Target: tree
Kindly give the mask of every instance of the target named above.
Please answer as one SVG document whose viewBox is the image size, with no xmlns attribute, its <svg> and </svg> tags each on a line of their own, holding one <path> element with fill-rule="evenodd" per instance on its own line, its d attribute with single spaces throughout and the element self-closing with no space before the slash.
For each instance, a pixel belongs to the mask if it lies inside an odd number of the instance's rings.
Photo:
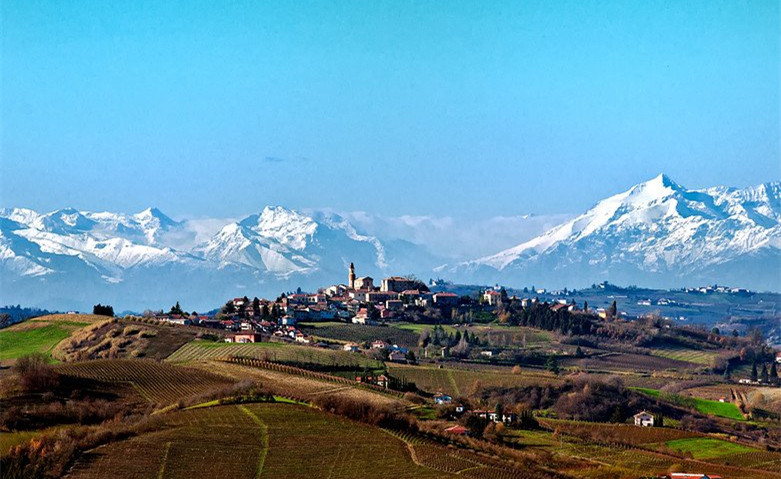
<svg viewBox="0 0 781 479">
<path fill-rule="evenodd" d="M 612 423 L 622 423 L 626 421 L 626 415 L 623 409 L 619 404 L 614 409 L 612 413 L 609 421 Z"/>
<path fill-rule="evenodd" d="M 756 327 L 752 327 L 748 335 L 751 343 L 755 345 L 759 345 L 764 343 L 764 337 L 762 332 L 760 328 Z"/>
<path fill-rule="evenodd" d="M 425 348 L 428 344 L 430 340 L 430 331 L 427 329 L 423 329 L 420 334 L 418 342 L 419 347 Z"/>
<path fill-rule="evenodd" d="M 769 381 L 769 375 L 768 370 L 766 364 L 763 363 L 762 366 L 761 374 L 761 378 L 762 382 L 767 384 Z"/>
<path fill-rule="evenodd" d="M 588 307 L 588 302 L 586 301 L 584 301 L 584 304 L 583 309 L 585 313 L 587 313 L 589 312 Z"/>
<path fill-rule="evenodd" d="M 222 312 L 227 315 L 231 315 L 235 313 L 236 311 L 235 305 L 234 305 L 233 301 L 229 301 L 225 303 L 225 305 L 221 308 L 221 312 Z"/>
<path fill-rule="evenodd" d="M 575 353 L 575 357 L 580 358 L 584 357 L 584 354 L 580 346 L 579 345 L 576 349 Z"/>
<path fill-rule="evenodd" d="M 416 363 L 416 357 L 413 351 L 411 350 L 410 350 L 406 353 L 405 357 L 409 363 Z"/>
<path fill-rule="evenodd" d="M 758 375 L 756 361 L 754 361 L 752 365 L 751 376 L 751 381 L 752 381 L 756 382 L 758 379 Z"/>
<path fill-rule="evenodd" d="M 181 307 L 180 308 L 180 303 L 177 301 L 175 305 L 171 307 L 171 308 L 168 314 L 171 315 L 183 315 L 185 314 Z"/>
<path fill-rule="evenodd" d="M 664 427 L 664 416 L 663 414 L 659 414 L 654 416 L 654 424 L 653 422 L 654 427 Z"/>
<path fill-rule="evenodd" d="M 617 317 L 617 302 L 614 300 L 611 305 L 608 311 L 608 316 L 612 319 L 616 319 Z"/>
<path fill-rule="evenodd" d="M 777 383 L 779 379 L 777 371 L 776 363 L 774 361 L 772 364 L 771 362 L 770 375 L 770 381 L 774 383 Z"/>
<path fill-rule="evenodd" d="M 733 329 L 732 334 L 733 337 L 738 337 L 739 335 L 739 333 L 737 329 Z"/>
<path fill-rule="evenodd" d="M 463 336 L 460 341 L 456 345 L 456 346 L 452 348 L 452 352 L 456 355 L 462 357 L 467 357 L 470 351 L 470 346 Z"/>
<path fill-rule="evenodd" d="M 102 305 L 99 303 L 93 307 L 93 315 L 109 316 L 114 317 L 114 312 L 113 307 L 109 305 Z"/>
<path fill-rule="evenodd" d="M 552 353 L 548 358 L 545 365 L 548 370 L 556 375 L 558 375 L 560 371 L 557 360 L 556 356 Z"/>
<path fill-rule="evenodd" d="M 720 331 L 718 327 L 714 327 L 711 329 L 711 333 L 715 335 L 720 335 Z"/>
</svg>

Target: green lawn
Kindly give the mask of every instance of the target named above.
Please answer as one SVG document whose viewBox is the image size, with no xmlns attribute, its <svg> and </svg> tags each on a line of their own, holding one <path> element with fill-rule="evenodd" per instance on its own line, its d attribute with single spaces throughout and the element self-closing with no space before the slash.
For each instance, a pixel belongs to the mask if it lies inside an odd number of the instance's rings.
<svg viewBox="0 0 781 479">
<path fill-rule="evenodd" d="M 694 459 L 707 459 L 720 457 L 732 454 L 751 452 L 757 451 L 756 450 L 742 445 L 722 440 L 709 438 L 684 438 L 666 442 L 665 445 L 671 449 L 684 452 L 691 452 Z"/>
<path fill-rule="evenodd" d="M 48 354 L 58 343 L 70 335 L 70 330 L 58 324 L 50 324 L 39 328 L 16 330 L 10 330 L 0 331 L 0 360 L 15 359 L 27 354 L 39 352 Z"/>
<path fill-rule="evenodd" d="M 632 389 L 645 394 L 651 397 L 658 398 L 683 406 L 692 408 L 704 414 L 708 414 L 740 421 L 744 420 L 742 413 L 734 403 L 714 401 L 700 398 L 683 396 L 676 394 L 663 393 L 659 390 L 647 388 L 632 387 Z"/>
<path fill-rule="evenodd" d="M 397 328 L 415 332 L 419 334 L 422 331 L 427 329 L 432 332 L 435 326 L 436 325 L 430 324 L 404 323 L 394 323 L 390 325 Z M 455 334 L 456 328 L 450 325 L 441 325 L 441 326 L 447 334 Z"/>
</svg>

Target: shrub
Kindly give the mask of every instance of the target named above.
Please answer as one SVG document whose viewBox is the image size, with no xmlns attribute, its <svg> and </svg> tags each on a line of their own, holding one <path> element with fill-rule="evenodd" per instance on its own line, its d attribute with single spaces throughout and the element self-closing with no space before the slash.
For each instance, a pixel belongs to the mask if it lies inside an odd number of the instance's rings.
<svg viewBox="0 0 781 479">
<path fill-rule="evenodd" d="M 21 387 L 26 391 L 38 391 L 51 389 L 59 386 L 59 376 L 51 367 L 48 362 L 48 357 L 40 353 L 34 353 L 29 355 L 23 356 L 18 359 L 15 368 L 20 381 Z"/>
</svg>

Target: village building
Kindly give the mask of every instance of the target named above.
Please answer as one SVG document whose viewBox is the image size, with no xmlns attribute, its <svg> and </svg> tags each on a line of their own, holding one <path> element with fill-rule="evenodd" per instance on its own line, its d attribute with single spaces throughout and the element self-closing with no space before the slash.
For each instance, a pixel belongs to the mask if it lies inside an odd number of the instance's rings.
<svg viewBox="0 0 781 479">
<path fill-rule="evenodd" d="M 407 361 L 405 354 L 400 351 L 391 351 L 388 357 L 389 361 L 394 362 L 402 362 L 402 363 Z"/>
<path fill-rule="evenodd" d="M 394 276 L 392 277 L 384 278 L 381 283 L 380 291 L 385 292 L 394 292 L 399 293 L 404 291 L 413 289 L 416 285 L 418 281 L 402 277 Z"/>
<path fill-rule="evenodd" d="M 482 298 L 484 302 L 490 306 L 496 306 L 501 300 L 501 293 L 493 290 L 488 290 L 483 293 Z"/>
<path fill-rule="evenodd" d="M 348 343 L 343 346 L 343 350 L 345 351 L 352 352 L 357 352 L 359 349 L 359 345 L 356 343 Z"/>
<path fill-rule="evenodd" d="M 435 293 L 433 296 L 433 301 L 435 305 L 442 306 L 454 306 L 458 305 L 459 296 L 454 293 L 446 292 L 442 292 L 440 293 Z"/>
<path fill-rule="evenodd" d="M 374 289 L 373 278 L 368 276 L 364 277 L 359 277 L 354 280 L 354 290 L 370 290 Z"/>
<path fill-rule="evenodd" d="M 646 411 L 641 412 L 633 416 L 635 426 L 650 427 L 654 426 L 654 416 Z"/>
<path fill-rule="evenodd" d="M 477 410 L 473 413 L 482 418 L 489 420 L 495 423 L 501 422 L 507 424 L 509 424 L 516 420 L 516 415 L 512 413 L 507 414 L 505 413 L 498 413 L 494 411 L 482 410 Z"/>
<path fill-rule="evenodd" d="M 236 334 L 229 336 L 225 338 L 225 342 L 242 343 L 254 343 L 261 342 L 262 338 L 261 334 L 257 333 L 236 333 Z"/>
</svg>

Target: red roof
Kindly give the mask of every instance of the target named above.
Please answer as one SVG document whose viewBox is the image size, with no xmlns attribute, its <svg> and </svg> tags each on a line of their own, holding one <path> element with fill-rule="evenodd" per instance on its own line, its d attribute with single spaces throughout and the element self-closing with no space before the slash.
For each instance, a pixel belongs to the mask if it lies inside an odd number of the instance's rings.
<svg viewBox="0 0 781 479">
<path fill-rule="evenodd" d="M 442 292 L 438 293 L 435 293 L 435 296 L 446 297 L 457 297 L 458 295 L 454 293 L 446 292 Z"/>
<path fill-rule="evenodd" d="M 467 429 L 465 427 L 458 425 L 445 429 L 445 432 L 458 435 L 463 435 L 467 433 Z"/>
</svg>

